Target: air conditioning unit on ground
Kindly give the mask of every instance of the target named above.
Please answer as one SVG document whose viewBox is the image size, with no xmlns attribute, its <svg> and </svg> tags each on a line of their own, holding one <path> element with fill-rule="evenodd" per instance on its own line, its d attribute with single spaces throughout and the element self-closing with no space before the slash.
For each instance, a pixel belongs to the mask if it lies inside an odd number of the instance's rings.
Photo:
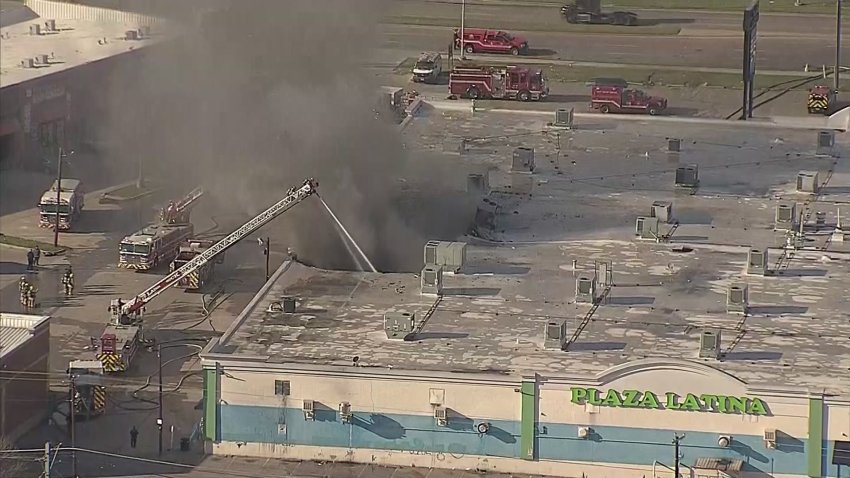
<svg viewBox="0 0 850 478">
<path fill-rule="evenodd" d="M 447 422 L 447 412 L 446 408 L 441 406 L 436 406 L 438 407 L 434 407 L 434 417 L 436 421 L 438 426 L 446 426 Z"/>
<path fill-rule="evenodd" d="M 765 429 L 763 435 L 765 447 L 769 449 L 775 449 L 777 446 L 777 433 L 775 429 Z"/>
<path fill-rule="evenodd" d="M 315 414 L 314 401 L 312 400 L 303 400 L 302 405 L 302 411 L 304 412 L 305 418 L 311 420 L 315 418 Z"/>
</svg>

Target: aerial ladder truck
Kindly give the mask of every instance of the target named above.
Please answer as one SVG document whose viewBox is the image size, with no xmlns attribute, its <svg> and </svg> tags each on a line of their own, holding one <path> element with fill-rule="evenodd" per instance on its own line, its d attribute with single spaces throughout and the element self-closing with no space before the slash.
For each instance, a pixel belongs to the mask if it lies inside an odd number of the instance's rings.
<svg viewBox="0 0 850 478">
<path fill-rule="evenodd" d="M 174 201 L 170 201 L 167 206 L 161 209 L 160 216 L 161 222 L 168 224 L 182 224 L 190 222 L 190 211 L 197 201 L 203 196 L 204 192 L 201 187 L 197 187 L 176 203 Z"/>
<path fill-rule="evenodd" d="M 164 277 L 146 290 L 130 300 L 113 299 L 109 305 L 110 323 L 102 333 L 97 357 L 103 364 L 104 373 L 125 372 L 129 367 L 132 359 L 140 344 L 145 343 L 142 332 L 142 317 L 145 305 L 167 289 L 177 284 L 183 279 L 203 267 L 220 254 L 291 208 L 317 192 L 318 183 L 312 179 L 307 179 L 300 188 L 291 188 L 285 197 L 244 224 L 240 227 Z"/>
</svg>

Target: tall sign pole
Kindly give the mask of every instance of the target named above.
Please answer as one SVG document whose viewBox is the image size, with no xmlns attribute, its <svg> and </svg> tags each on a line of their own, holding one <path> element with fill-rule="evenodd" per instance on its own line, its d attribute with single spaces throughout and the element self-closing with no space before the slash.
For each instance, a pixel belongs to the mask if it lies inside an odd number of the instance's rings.
<svg viewBox="0 0 850 478">
<path fill-rule="evenodd" d="M 745 120 L 752 117 L 754 93 L 754 81 L 756 65 L 757 25 L 759 18 L 759 1 L 755 0 L 752 5 L 744 11 L 743 28 L 744 35 L 743 64 L 742 71 L 744 88 L 743 93 L 742 112 L 741 119 Z"/>
<path fill-rule="evenodd" d="M 839 81 L 841 65 L 840 64 L 841 27 L 842 13 L 842 0 L 837 0 L 836 5 L 836 41 L 835 56 L 834 79 L 834 89 L 837 93 L 839 89 Z"/>
<path fill-rule="evenodd" d="M 674 467 L 675 473 L 674 478 L 680 478 L 680 441 L 685 438 L 685 434 L 674 434 L 674 438 L 673 442 L 674 448 Z"/>
</svg>

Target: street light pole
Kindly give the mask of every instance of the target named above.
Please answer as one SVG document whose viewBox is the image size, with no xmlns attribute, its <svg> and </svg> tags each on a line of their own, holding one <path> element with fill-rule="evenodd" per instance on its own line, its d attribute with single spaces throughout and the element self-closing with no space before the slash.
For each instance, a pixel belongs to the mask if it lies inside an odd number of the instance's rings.
<svg viewBox="0 0 850 478">
<path fill-rule="evenodd" d="M 75 436 L 75 420 L 77 399 L 76 380 L 76 375 L 72 372 L 70 376 L 70 398 L 69 403 L 70 429 L 72 464 L 72 478 L 78 478 L 77 467 L 77 460 Z"/>
<path fill-rule="evenodd" d="M 270 239 L 268 236 L 265 241 L 264 251 L 265 257 L 265 279 L 267 283 L 270 277 Z"/>
<path fill-rule="evenodd" d="M 159 439 L 158 440 L 158 455 L 162 456 L 163 436 L 163 400 L 162 377 L 162 366 L 161 345 L 157 345 L 157 356 L 159 364 L 158 383 L 159 388 L 158 393 L 158 416 L 157 423 Z"/>
<path fill-rule="evenodd" d="M 839 81 L 841 65 L 840 64 L 841 27 L 842 13 L 842 0 L 837 0 L 836 5 L 836 41 L 835 56 L 834 79 L 834 89 L 837 93 L 839 89 Z"/>
<path fill-rule="evenodd" d="M 465 54 L 464 41 L 465 35 L 464 37 L 465 15 L 465 0 L 462 0 L 461 22 L 460 35 L 460 41 L 461 59 L 464 60 L 466 59 Z"/>
<path fill-rule="evenodd" d="M 674 478 L 680 478 L 680 441 L 685 438 L 685 434 L 674 434 L 674 439 L 673 441 L 675 458 L 674 456 L 674 467 L 675 473 Z"/>
<path fill-rule="evenodd" d="M 62 167 L 63 151 L 62 147 L 59 147 L 58 152 L 57 179 L 56 202 L 54 234 L 54 246 L 58 248 L 59 236 L 60 211 L 61 199 L 61 195 Z"/>
</svg>

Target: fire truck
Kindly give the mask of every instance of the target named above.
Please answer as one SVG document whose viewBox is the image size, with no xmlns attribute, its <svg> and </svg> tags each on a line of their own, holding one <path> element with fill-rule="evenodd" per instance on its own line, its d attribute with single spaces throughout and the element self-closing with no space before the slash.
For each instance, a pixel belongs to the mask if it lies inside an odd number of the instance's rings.
<svg viewBox="0 0 850 478">
<path fill-rule="evenodd" d="M 661 114 L 667 107 L 667 98 L 650 96 L 643 91 L 629 88 L 624 80 L 597 81 L 592 85 L 591 96 L 591 107 L 603 113 L 647 113 L 651 115 Z"/>
<path fill-rule="evenodd" d="M 829 87 L 823 85 L 819 85 L 812 88 L 809 93 L 807 105 L 809 114 L 819 114 L 828 115 L 836 100 L 836 91 Z"/>
<path fill-rule="evenodd" d="M 59 229 L 65 231 L 69 230 L 80 215 L 84 206 L 84 195 L 79 179 L 63 179 L 54 181 L 50 189 L 44 192 L 39 202 L 40 218 L 39 227 L 53 227 L 56 223 L 57 207 L 59 213 Z"/>
<path fill-rule="evenodd" d="M 160 210 L 159 223 L 151 224 L 123 239 L 119 247 L 119 267 L 142 271 L 154 269 L 161 264 L 168 264 L 177 256 L 180 244 L 192 237 L 194 230 L 190 221 L 190 211 L 203 194 L 202 188 L 197 188 L 178 201 L 172 201 Z"/>
<path fill-rule="evenodd" d="M 215 265 L 223 263 L 224 259 L 224 253 L 221 253 L 212 260 L 192 272 L 178 282 L 178 286 L 182 287 L 187 291 L 197 291 L 203 289 L 207 282 L 213 276 Z M 195 257 L 214 245 L 216 241 L 204 240 L 197 240 L 193 239 L 180 245 L 177 256 L 171 264 L 170 269 L 172 272 L 178 269 L 190 261 Z"/>
<path fill-rule="evenodd" d="M 463 40 L 462 45 L 460 38 L 461 34 L 459 29 L 454 30 L 453 42 L 455 49 L 463 49 L 467 54 L 482 53 L 507 53 L 515 56 L 521 54 L 528 54 L 529 49 L 527 40 L 522 37 L 516 36 L 504 31 L 475 28 L 463 28 Z"/>
<path fill-rule="evenodd" d="M 285 197 L 241 226 L 233 232 L 204 250 L 157 282 L 131 300 L 113 299 L 108 307 L 110 314 L 110 322 L 102 333 L 98 344 L 92 344 L 98 347 L 96 358 L 103 364 L 104 373 L 119 373 L 127 370 L 140 344 L 151 342 L 143 337 L 143 315 L 146 304 L 169 288 L 180 283 L 183 279 L 202 268 L 226 250 L 291 208 L 316 193 L 319 184 L 312 179 L 308 179 L 298 188 L 290 188 Z"/>
<path fill-rule="evenodd" d="M 102 414 L 106 407 L 106 388 L 103 382 L 103 364 L 97 360 L 75 360 L 70 362 L 67 372 L 74 380 L 76 393 L 73 402 L 72 410 L 76 419 L 88 419 Z"/>
<path fill-rule="evenodd" d="M 449 90 L 451 94 L 473 99 L 514 99 L 522 101 L 537 101 L 545 98 L 549 92 L 548 85 L 542 70 L 515 66 L 501 67 L 460 67 L 456 68 L 450 73 L 449 82 Z"/>
</svg>

